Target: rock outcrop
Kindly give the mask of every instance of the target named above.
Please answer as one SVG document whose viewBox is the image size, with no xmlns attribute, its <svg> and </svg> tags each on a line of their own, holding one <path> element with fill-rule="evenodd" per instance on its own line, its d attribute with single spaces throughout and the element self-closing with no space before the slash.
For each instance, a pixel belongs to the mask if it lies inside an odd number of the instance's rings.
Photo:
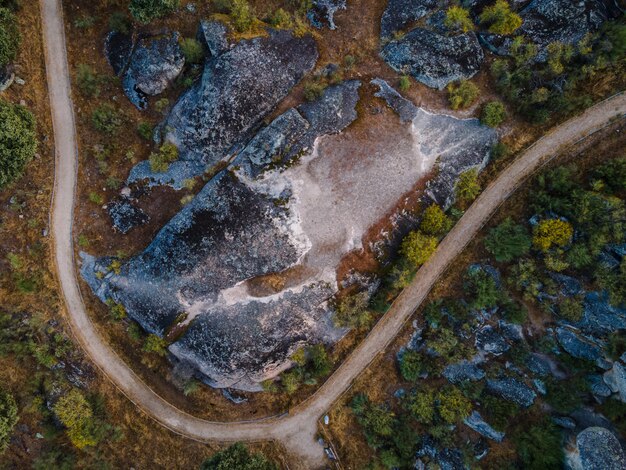
<svg viewBox="0 0 626 470">
<path fill-rule="evenodd" d="M 578 434 L 576 438 L 576 450 L 574 454 L 569 455 L 569 461 L 570 467 L 579 470 L 597 470 L 601 469 L 612 470 L 626 470 L 626 457 L 622 448 L 617 438 L 607 429 L 600 427 L 589 427 Z"/>
<path fill-rule="evenodd" d="M 626 366 L 625 366 L 619 362 L 615 362 L 610 370 L 604 373 L 604 381 L 608 386 L 613 393 L 617 393 L 618 398 L 622 401 L 626 403 Z"/>
<path fill-rule="evenodd" d="M 451 36 L 444 35 L 422 28 L 416 28 L 397 40 L 393 40 L 383 47 L 381 54 L 384 60 L 396 71 L 400 73 L 408 72 L 417 80 L 430 87 L 442 89 L 452 82 L 463 79 L 469 79 L 479 71 L 484 55 L 477 38 L 473 32 Z"/>
<path fill-rule="evenodd" d="M 314 0 L 312 9 L 307 14 L 307 16 L 310 21 L 316 28 L 321 29 L 324 25 L 325 21 L 328 25 L 329 29 L 334 30 L 336 29 L 336 25 L 334 21 L 334 16 L 337 11 L 347 9 L 346 0 Z"/>
<path fill-rule="evenodd" d="M 470 416 L 464 419 L 463 423 L 486 438 L 493 440 L 497 442 L 501 442 L 505 438 L 505 433 L 497 431 L 486 422 L 485 422 L 479 412 L 473 411 Z"/>
<path fill-rule="evenodd" d="M 122 197 L 110 202 L 107 206 L 107 210 L 111 218 L 114 229 L 124 234 L 128 233 L 133 228 L 145 224 L 149 222 L 149 216 L 140 208 L 135 205 L 129 198 Z"/>
<path fill-rule="evenodd" d="M 12 70 L 12 66 L 7 66 L 5 67 L 0 67 L 0 92 L 2 92 L 9 88 L 15 79 L 15 75 Z"/>
<path fill-rule="evenodd" d="M 479 367 L 477 365 L 465 360 L 464 361 L 446 366 L 442 373 L 442 374 L 450 383 L 457 384 L 466 381 L 475 381 L 482 380 L 485 376 L 485 372 Z"/>
<path fill-rule="evenodd" d="M 517 379 L 513 378 L 505 378 L 501 379 L 491 379 L 486 381 L 486 388 L 491 393 L 526 408 L 532 405 L 536 397 L 536 393 L 529 387 Z"/>
<path fill-rule="evenodd" d="M 579 359 L 583 359 L 591 361 L 595 361 L 602 357 L 602 351 L 600 347 L 590 340 L 582 337 L 573 330 L 569 328 L 560 327 L 556 329 L 556 338 L 565 351 L 574 357 Z"/>
<path fill-rule="evenodd" d="M 164 140 L 174 143 L 179 148 L 179 160 L 171 164 L 165 173 L 151 173 L 149 162 L 143 161 L 130 172 L 129 183 L 146 178 L 161 184 L 170 184 L 179 189 L 185 179 L 201 174 L 225 157 L 235 145 L 243 146 L 266 116 L 304 75 L 312 69 L 319 57 L 314 39 L 310 36 L 299 38 L 287 31 L 271 31 L 269 36 L 240 41 L 234 46 L 206 62 L 202 78 L 179 99 L 162 125 Z"/>
<path fill-rule="evenodd" d="M 393 38 L 394 34 L 402 32 L 409 26 L 416 21 L 425 16 L 436 8 L 438 3 L 436 0 L 389 0 L 381 19 L 381 39 L 384 41 Z"/>
<path fill-rule="evenodd" d="M 230 46 L 227 35 L 228 33 L 227 27 L 221 22 L 210 20 L 203 20 L 200 23 L 197 35 L 197 39 L 206 47 L 211 57 L 215 57 L 228 50 Z"/>
</svg>

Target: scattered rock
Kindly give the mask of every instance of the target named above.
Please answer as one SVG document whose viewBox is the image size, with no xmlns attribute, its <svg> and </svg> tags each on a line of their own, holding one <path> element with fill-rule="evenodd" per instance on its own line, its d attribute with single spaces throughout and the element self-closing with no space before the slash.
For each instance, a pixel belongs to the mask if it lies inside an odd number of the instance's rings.
<svg viewBox="0 0 626 470">
<path fill-rule="evenodd" d="M 505 436 L 505 433 L 499 432 L 494 429 L 487 423 L 483 419 L 479 412 L 473 411 L 470 416 L 464 419 L 463 422 L 469 427 L 483 436 L 489 439 L 493 440 L 497 442 L 502 442 Z"/>
<path fill-rule="evenodd" d="M 514 378 L 506 378 L 502 379 L 489 379 L 486 383 L 486 387 L 488 391 L 504 399 L 515 403 L 526 408 L 532 405 L 536 397 L 536 393 L 529 387 L 522 382 Z"/>
<path fill-rule="evenodd" d="M 602 351 L 598 345 L 587 339 L 580 336 L 572 329 L 563 327 L 558 327 L 556 330 L 556 338 L 565 351 L 575 358 L 595 361 L 602 357 Z"/>
<path fill-rule="evenodd" d="M 591 393 L 597 398 L 595 399 L 601 399 L 609 397 L 612 393 L 611 389 L 604 381 L 602 376 L 596 374 L 586 377 L 589 384 Z"/>
<path fill-rule="evenodd" d="M 498 356 L 509 350 L 510 346 L 499 332 L 491 325 L 486 325 L 476 333 L 475 345 L 478 350 Z"/>
<path fill-rule="evenodd" d="M 553 417 L 552 420 L 555 424 L 564 429 L 572 430 L 576 428 L 576 423 L 572 418 L 566 417 Z"/>
<path fill-rule="evenodd" d="M 382 48 L 381 56 L 397 73 L 408 73 L 427 86 L 441 90 L 450 83 L 458 80 L 471 78 L 479 71 L 484 55 L 475 34 L 471 32 L 454 36 L 441 35 L 435 32 L 420 28 L 415 28 L 400 39 L 392 41 Z"/>
<path fill-rule="evenodd" d="M 617 393 L 619 398 L 622 402 L 626 402 L 626 367 L 619 362 L 615 362 L 611 370 L 604 373 L 604 381 L 608 386 L 612 392 Z"/>
<path fill-rule="evenodd" d="M 443 370 L 442 375 L 450 382 L 456 384 L 467 380 L 474 381 L 482 380 L 485 376 L 485 372 L 476 365 L 465 360 L 458 363 L 449 365 Z"/>
<path fill-rule="evenodd" d="M 139 109 L 145 109 L 147 104 L 146 97 L 160 94 L 176 79 L 183 69 L 185 60 L 179 45 L 179 33 L 172 33 L 166 35 L 143 38 L 138 41 L 130 58 L 122 80 L 124 90 L 130 101 Z"/>
<path fill-rule="evenodd" d="M 114 229 L 124 234 L 128 233 L 133 228 L 148 223 L 150 219 L 148 215 L 140 208 L 135 205 L 127 197 L 122 197 L 107 204 L 107 210 L 111 218 Z"/>
<path fill-rule="evenodd" d="M 243 394 L 239 393 L 235 390 L 227 389 L 229 388 L 224 388 L 223 390 L 222 388 L 222 393 L 225 398 L 235 404 L 240 404 L 248 402 L 248 399 Z"/>
<path fill-rule="evenodd" d="M 581 321 L 575 325 L 588 334 L 599 337 L 605 336 L 616 330 L 626 329 L 626 309 L 616 307 L 610 304 L 607 293 L 591 292 L 585 296 L 584 311 Z"/>
<path fill-rule="evenodd" d="M 312 9 L 307 13 L 307 17 L 316 28 L 321 29 L 325 20 L 328 24 L 330 30 L 336 30 L 336 25 L 334 21 L 334 15 L 337 11 L 347 9 L 346 0 L 314 0 Z"/>
<path fill-rule="evenodd" d="M 406 28 L 416 21 L 425 16 L 437 7 L 437 0 L 389 0 L 381 19 L 381 39 L 384 41 L 392 38 L 397 33 L 403 32 Z"/>
<path fill-rule="evenodd" d="M 2 92 L 9 88 L 13 82 L 15 78 L 15 74 L 13 73 L 12 69 L 9 65 L 8 67 L 0 67 L 0 92 Z"/>
<path fill-rule="evenodd" d="M 533 379 L 533 384 L 538 393 L 542 395 L 546 395 L 547 393 L 547 389 L 545 384 L 546 383 L 539 379 L 534 378 L 536 379 Z"/>
<path fill-rule="evenodd" d="M 626 457 L 622 448 L 617 438 L 607 429 L 600 427 L 589 427 L 577 435 L 576 440 L 576 450 L 568 456 L 568 460 L 573 468 L 585 470 L 598 470 L 602 469 L 611 470 L 626 470 Z"/>
</svg>

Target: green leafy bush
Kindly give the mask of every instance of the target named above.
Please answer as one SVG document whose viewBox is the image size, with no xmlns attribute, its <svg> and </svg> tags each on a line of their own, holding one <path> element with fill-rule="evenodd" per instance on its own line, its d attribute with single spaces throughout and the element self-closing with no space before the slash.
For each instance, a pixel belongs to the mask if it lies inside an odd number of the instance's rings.
<svg viewBox="0 0 626 470">
<path fill-rule="evenodd" d="M 453 110 L 469 107 L 478 99 L 480 92 L 477 86 L 473 82 L 466 80 L 462 80 L 457 84 L 449 84 L 447 88 L 448 94 L 448 98 L 450 105 Z"/>
<path fill-rule="evenodd" d="M 93 410 L 83 394 L 77 389 L 73 388 L 66 394 L 57 401 L 53 408 L 55 414 L 59 420 L 67 429 L 67 435 L 74 446 L 80 449 L 89 446 L 95 446 L 98 442 L 93 415 Z"/>
<path fill-rule="evenodd" d="M 180 46 L 183 54 L 187 63 L 194 64 L 201 62 L 204 57 L 204 49 L 201 43 L 195 39 L 191 38 L 185 38 L 180 42 Z"/>
<path fill-rule="evenodd" d="M 411 85 L 410 78 L 406 75 L 402 75 L 399 79 L 399 83 L 398 85 L 400 90 L 403 91 L 407 91 L 409 90 Z"/>
<path fill-rule="evenodd" d="M 334 323 L 338 326 L 356 328 L 364 328 L 370 326 L 372 319 L 372 315 L 368 308 L 369 300 L 369 296 L 367 292 L 361 292 L 352 295 L 346 296 L 339 302 L 335 309 Z"/>
<path fill-rule="evenodd" d="M 491 33 L 501 35 L 510 35 L 522 25 L 522 18 L 517 14 L 511 11 L 509 3 L 505 0 L 497 0 L 493 5 L 485 8 L 479 17 L 481 24 L 488 26 L 488 31 Z"/>
<path fill-rule="evenodd" d="M 165 339 L 153 334 L 149 334 L 145 339 L 142 350 L 149 353 L 154 353 L 160 356 L 164 357 L 167 352 L 167 342 Z"/>
<path fill-rule="evenodd" d="M 497 285 L 492 275 L 487 272 L 483 269 L 470 268 L 466 274 L 464 282 L 464 290 L 471 298 L 470 303 L 471 307 L 477 309 L 492 308 L 498 305 L 501 298 L 501 294 L 500 289 Z"/>
<path fill-rule="evenodd" d="M 478 181 L 478 169 L 472 168 L 462 172 L 455 186 L 455 195 L 458 200 L 466 202 L 472 202 L 480 193 L 481 187 Z"/>
<path fill-rule="evenodd" d="M 466 33 L 474 29 L 474 24 L 471 18 L 468 10 L 458 5 L 454 5 L 447 9 L 444 24 L 447 27 L 454 30 L 460 30 Z"/>
<path fill-rule="evenodd" d="M 450 230 L 452 223 L 450 219 L 446 215 L 439 205 L 433 203 L 424 211 L 420 225 L 420 229 L 424 234 L 435 236 L 440 235 Z"/>
<path fill-rule="evenodd" d="M 518 454 L 523 468 L 530 470 L 560 470 L 563 464 L 564 456 L 560 432 L 551 422 L 546 420 L 540 424 L 534 425 L 527 429 L 518 433 L 514 437 L 514 441 L 516 445 Z"/>
<path fill-rule="evenodd" d="M 231 0 L 230 18 L 234 27 L 238 32 L 244 32 L 249 31 L 255 19 L 255 17 L 251 7 L 247 0 Z"/>
<path fill-rule="evenodd" d="M 121 114 L 112 106 L 108 104 L 102 104 L 95 109 L 92 114 L 92 124 L 97 131 L 110 135 L 114 135 L 123 124 L 123 119 Z"/>
<path fill-rule="evenodd" d="M 15 60 L 21 41 L 17 18 L 11 11 L 6 8 L 0 8 L 0 67 L 3 67 Z"/>
<path fill-rule="evenodd" d="M 128 8 L 132 16 L 138 21 L 145 24 L 149 23 L 155 19 L 160 18 L 174 11 L 179 5 L 179 0 L 131 0 Z"/>
<path fill-rule="evenodd" d="M 178 159 L 178 149 L 172 142 L 166 142 L 161 146 L 157 152 L 152 152 L 149 158 L 151 171 L 158 173 L 162 173 L 168 170 L 170 164 Z"/>
<path fill-rule="evenodd" d="M 76 75 L 77 85 L 82 94 L 88 97 L 97 97 L 100 92 L 100 79 L 89 65 L 85 64 L 78 64 Z"/>
<path fill-rule="evenodd" d="M 242 443 L 235 443 L 226 449 L 218 452 L 202 463 L 200 470 L 278 470 L 278 467 L 273 463 L 269 461 L 266 457 L 259 453 L 251 454 Z"/>
<path fill-rule="evenodd" d="M 109 19 L 109 30 L 117 32 L 124 34 L 128 34 L 130 31 L 132 26 L 130 20 L 126 14 L 122 12 L 117 11 L 112 13 Z"/>
<path fill-rule="evenodd" d="M 517 224 L 509 217 L 497 226 L 491 229 L 484 241 L 485 247 L 494 257 L 499 262 L 510 262 L 528 253 L 532 244 L 532 240 L 528 231 L 523 225 Z"/>
<path fill-rule="evenodd" d="M 504 106 L 502 102 L 498 101 L 489 101 L 483 108 L 481 115 L 481 122 L 486 125 L 490 127 L 496 127 L 500 125 L 506 118 L 506 111 Z"/>
<path fill-rule="evenodd" d="M 447 386 L 440 390 L 437 395 L 438 411 L 440 416 L 446 423 L 453 424 L 467 417 L 471 412 L 472 408 L 472 404 L 457 387 L 451 386 Z"/>
<path fill-rule="evenodd" d="M 23 172 L 26 165 L 33 157 L 37 148 L 37 139 L 35 129 L 35 120 L 32 114 L 23 106 L 15 105 L 0 99 L 0 144 L 0 189 L 16 180 Z"/>
<path fill-rule="evenodd" d="M 0 455 L 5 451 L 8 445 L 12 431 L 19 418 L 18 417 L 18 412 L 17 405 L 13 396 L 4 390 L 0 389 Z"/>
<path fill-rule="evenodd" d="M 401 253 L 411 262 L 417 266 L 420 266 L 426 262 L 432 255 L 435 251 L 437 246 L 437 238 L 429 235 L 426 235 L 419 231 L 411 231 L 402 242 L 401 249 Z"/>
<path fill-rule="evenodd" d="M 413 382 L 417 381 L 424 368 L 424 358 L 420 352 L 413 350 L 406 350 L 402 355 L 399 361 L 399 366 L 400 372 L 403 378 L 408 381 Z"/>
</svg>

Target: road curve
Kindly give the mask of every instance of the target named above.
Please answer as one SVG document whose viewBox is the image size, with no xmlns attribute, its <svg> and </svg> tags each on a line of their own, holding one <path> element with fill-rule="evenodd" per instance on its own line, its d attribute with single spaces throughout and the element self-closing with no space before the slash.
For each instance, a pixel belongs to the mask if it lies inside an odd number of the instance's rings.
<svg viewBox="0 0 626 470">
<path fill-rule="evenodd" d="M 561 148 L 605 126 L 615 116 L 623 117 L 626 112 L 626 95 L 618 95 L 591 108 L 581 115 L 559 126 L 518 157 L 479 197 L 442 242 L 430 261 L 420 269 L 412 284 L 406 288 L 366 338 L 318 391 L 283 417 L 244 423 L 228 423 L 210 422 L 190 415 L 178 409 L 156 394 L 100 337 L 86 310 L 77 281 L 72 238 L 72 229 L 77 177 L 78 154 L 61 4 L 61 0 L 40 0 L 48 84 L 55 143 L 55 177 L 51 218 L 51 229 L 55 266 L 66 308 L 68 322 L 75 337 L 87 356 L 118 389 L 141 410 L 171 431 L 196 440 L 220 442 L 278 440 L 296 457 L 295 466 L 310 469 L 322 466 L 324 462 L 323 450 L 315 441 L 318 419 L 350 386 L 353 381 L 399 332 L 405 322 L 417 308 L 449 264 L 464 248 L 498 207 L 522 181 Z"/>
</svg>

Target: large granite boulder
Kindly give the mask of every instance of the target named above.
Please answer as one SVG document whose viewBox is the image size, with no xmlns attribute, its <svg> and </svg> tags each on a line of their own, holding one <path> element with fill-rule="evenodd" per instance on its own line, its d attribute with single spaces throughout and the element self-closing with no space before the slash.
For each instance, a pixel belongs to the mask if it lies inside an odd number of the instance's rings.
<svg viewBox="0 0 626 470">
<path fill-rule="evenodd" d="M 509 350 L 510 346 L 501 333 L 497 331 L 492 325 L 486 325 L 479 330 L 476 334 L 475 343 L 476 348 L 480 351 L 498 356 Z"/>
<path fill-rule="evenodd" d="M 576 325 L 584 332 L 590 335 L 601 337 L 609 334 L 614 331 L 626 329 L 626 309 L 615 306 L 610 303 L 607 293 L 599 292 L 591 292 L 585 295 L 583 318 Z"/>
<path fill-rule="evenodd" d="M 618 439 L 607 429 L 600 427 L 589 427 L 578 434 L 576 438 L 576 450 L 568 455 L 568 461 L 570 468 L 577 470 L 626 470 L 626 457 Z"/>
<path fill-rule="evenodd" d="M 111 219 L 114 229 L 124 234 L 128 233 L 133 228 L 145 224 L 149 222 L 149 216 L 139 207 L 128 198 L 126 197 L 121 197 L 107 204 L 107 210 Z"/>
<path fill-rule="evenodd" d="M 469 362 L 469 361 L 464 360 L 457 363 L 446 366 L 442 373 L 442 374 L 450 383 L 457 384 L 466 381 L 475 381 L 482 380 L 485 376 L 485 372 L 475 364 Z"/>
<path fill-rule="evenodd" d="M 602 351 L 600 347 L 590 340 L 581 336 L 574 329 L 563 327 L 558 327 L 555 332 L 557 340 L 563 349 L 572 356 L 579 359 L 584 359 L 590 361 L 596 361 L 602 357 Z"/>
<path fill-rule="evenodd" d="M 414 22 L 425 16 L 436 8 L 438 3 L 437 0 L 389 0 L 381 19 L 381 38 L 383 41 L 393 38 L 394 34 L 398 32 L 402 32 Z"/>
<path fill-rule="evenodd" d="M 626 402 L 626 366 L 625 366 L 619 362 L 615 362 L 610 370 L 604 373 L 604 381 L 613 392 L 618 394 L 618 398 L 623 402 Z"/>
<path fill-rule="evenodd" d="M 416 134 L 415 148 L 424 156 L 425 161 L 436 161 L 437 175 L 428 182 L 426 192 L 428 202 L 435 202 L 446 209 L 454 202 L 455 185 L 461 173 L 473 168 L 482 169 L 488 161 L 491 149 L 498 139 L 495 130 L 481 124 L 478 119 L 458 119 L 451 116 L 431 113 L 405 99 L 384 80 L 376 79 L 371 81 L 381 89 L 375 95 L 384 99 L 403 121 L 411 122 Z"/>
<path fill-rule="evenodd" d="M 510 401 L 526 408 L 532 405 L 536 397 L 536 393 L 529 387 L 517 379 L 513 378 L 504 378 L 502 379 L 491 379 L 486 381 L 486 389 L 491 393 L 498 396 L 503 399 Z"/>
<path fill-rule="evenodd" d="M 164 139 L 173 143 L 179 148 L 179 160 L 171 164 L 165 173 L 151 173 L 149 162 L 141 162 L 131 171 L 129 182 L 148 178 L 157 183 L 170 184 L 179 189 L 185 179 L 199 175 L 225 157 L 231 148 L 237 144 L 241 147 L 252 137 L 253 132 L 267 115 L 303 76 L 312 69 L 319 57 L 314 39 L 310 36 L 298 37 L 287 31 L 270 31 L 269 36 L 240 41 L 235 46 L 206 62 L 202 78 L 178 100 L 163 124 Z"/>
<path fill-rule="evenodd" d="M 228 33 L 227 27 L 222 22 L 211 20 L 204 20 L 200 22 L 197 34 L 197 38 L 206 48 L 210 54 L 211 57 L 216 57 L 229 49 L 230 45 L 227 37 Z"/>
<path fill-rule="evenodd" d="M 128 34 L 112 31 L 106 36 L 104 44 L 104 52 L 106 57 L 116 76 L 120 77 L 125 72 L 134 48 L 134 39 L 132 34 Z"/>
<path fill-rule="evenodd" d="M 135 46 L 122 79 L 122 84 L 125 92 L 130 101 L 139 109 L 144 109 L 147 104 L 146 97 L 161 94 L 176 79 L 183 69 L 185 60 L 179 45 L 179 33 L 171 33 L 162 36 L 141 38 Z"/>
<path fill-rule="evenodd" d="M 337 11 L 347 9 L 346 0 L 315 0 L 311 9 L 307 14 L 307 17 L 310 21 L 312 25 L 319 29 L 323 27 L 326 22 L 330 30 L 336 30 L 336 25 L 334 21 L 334 16 Z"/>
<path fill-rule="evenodd" d="M 383 59 L 396 71 L 400 73 L 408 72 L 417 80 L 432 88 L 442 89 L 452 82 L 463 79 L 469 79 L 478 72 L 484 58 L 484 54 L 476 36 L 473 32 L 450 36 L 441 34 L 422 28 L 415 28 L 404 36 L 385 45 L 381 53 Z"/>
</svg>

